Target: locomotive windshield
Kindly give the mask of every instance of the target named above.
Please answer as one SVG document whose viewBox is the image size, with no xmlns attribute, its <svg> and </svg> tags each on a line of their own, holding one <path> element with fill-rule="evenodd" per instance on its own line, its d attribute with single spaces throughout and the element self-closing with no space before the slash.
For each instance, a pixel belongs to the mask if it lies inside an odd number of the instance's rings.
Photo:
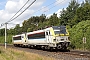
<svg viewBox="0 0 90 60">
<path fill-rule="evenodd" d="M 54 33 L 57 34 L 67 34 L 66 29 L 66 27 L 64 26 L 53 26 L 52 28 L 54 29 Z"/>
</svg>

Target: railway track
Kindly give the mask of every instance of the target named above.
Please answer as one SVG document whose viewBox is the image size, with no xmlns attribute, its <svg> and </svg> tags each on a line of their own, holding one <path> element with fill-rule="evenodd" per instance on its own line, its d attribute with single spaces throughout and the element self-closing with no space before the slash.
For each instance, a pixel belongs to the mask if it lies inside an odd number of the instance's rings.
<svg viewBox="0 0 90 60">
<path fill-rule="evenodd" d="M 51 52 L 46 50 L 45 51 L 37 49 L 31 49 L 27 48 L 15 47 L 12 45 L 7 45 L 7 48 L 11 48 L 20 50 L 32 53 L 39 54 L 45 56 L 52 57 L 56 59 L 57 60 L 90 60 L 90 52 L 82 51 L 74 50 L 69 51 L 71 52 L 60 52 L 62 51 L 54 52 L 56 51 Z M 4 46 L 4 44 L 0 44 L 0 46 Z"/>
<path fill-rule="evenodd" d="M 86 57 L 90 58 L 90 51 L 81 51 L 77 50 L 73 50 L 69 53 L 75 54 L 73 55 L 77 54 L 76 55 L 78 54 L 79 56 Z"/>
</svg>

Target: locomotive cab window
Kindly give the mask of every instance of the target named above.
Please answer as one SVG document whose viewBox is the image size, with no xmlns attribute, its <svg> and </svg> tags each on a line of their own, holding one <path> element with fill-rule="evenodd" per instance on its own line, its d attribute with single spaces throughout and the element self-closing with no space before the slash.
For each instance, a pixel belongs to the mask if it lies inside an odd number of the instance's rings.
<svg viewBox="0 0 90 60">
<path fill-rule="evenodd" d="M 21 36 L 17 36 L 19 37 L 13 37 L 13 40 L 21 40 Z"/>
<path fill-rule="evenodd" d="M 48 35 L 48 32 L 46 32 L 46 35 Z"/>
<path fill-rule="evenodd" d="M 52 28 L 54 29 L 54 33 L 57 34 L 67 34 L 66 29 L 66 27 L 64 26 L 59 26 L 61 27 L 57 26 L 59 27 L 55 26 Z"/>
<path fill-rule="evenodd" d="M 48 31 L 47 30 L 46 35 L 50 35 L 50 31 Z"/>
</svg>

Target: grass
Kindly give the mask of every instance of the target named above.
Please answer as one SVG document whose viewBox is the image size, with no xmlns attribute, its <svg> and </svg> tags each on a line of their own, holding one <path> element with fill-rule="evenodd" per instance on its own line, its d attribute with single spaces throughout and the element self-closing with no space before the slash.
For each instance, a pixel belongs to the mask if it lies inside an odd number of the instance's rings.
<svg viewBox="0 0 90 60">
<path fill-rule="evenodd" d="M 8 48 L 5 50 L 4 47 L 0 47 L 0 60 L 56 60 L 53 58 L 47 57 L 36 54 L 32 53 L 24 52 L 26 51 L 21 51 L 16 49 Z"/>
</svg>

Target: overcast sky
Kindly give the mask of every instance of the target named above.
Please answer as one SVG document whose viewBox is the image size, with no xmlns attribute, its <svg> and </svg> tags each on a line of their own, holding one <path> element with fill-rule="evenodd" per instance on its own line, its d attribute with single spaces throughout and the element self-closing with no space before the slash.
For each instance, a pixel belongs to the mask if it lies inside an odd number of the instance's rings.
<svg viewBox="0 0 90 60">
<path fill-rule="evenodd" d="M 60 14 L 60 11 L 64 8 L 66 8 L 71 0 L 36 0 L 36 2 L 28 9 L 20 16 L 16 19 L 13 21 L 9 23 L 11 24 L 8 24 L 8 28 L 16 26 L 14 25 L 17 24 L 22 24 L 23 21 L 26 20 L 32 16 L 40 16 L 42 14 L 46 14 L 46 16 L 50 16 L 51 14 L 56 13 Z M 0 0 L 0 26 L 3 22 L 4 23 L 10 20 L 11 17 L 24 5 L 27 0 Z M 28 3 L 19 13 L 23 11 L 29 4 L 31 4 L 32 1 L 35 1 L 33 0 L 30 0 Z M 84 0 L 76 0 L 80 3 Z"/>
</svg>

